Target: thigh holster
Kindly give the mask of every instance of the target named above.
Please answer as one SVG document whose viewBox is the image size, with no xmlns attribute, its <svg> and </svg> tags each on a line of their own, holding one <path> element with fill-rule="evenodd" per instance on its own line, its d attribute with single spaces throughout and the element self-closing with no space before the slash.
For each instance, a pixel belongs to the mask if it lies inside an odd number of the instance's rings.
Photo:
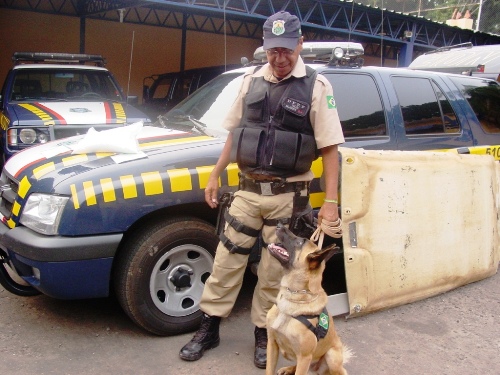
<svg viewBox="0 0 500 375">
<path fill-rule="evenodd" d="M 255 229 L 248 226 L 242 223 L 238 220 L 232 216 L 231 216 L 227 210 L 224 215 L 225 222 L 230 226 L 236 231 L 244 234 L 248 236 L 257 238 L 260 233 L 260 229 Z M 251 253 L 252 248 L 247 248 L 235 245 L 225 234 L 226 233 L 222 232 L 219 237 L 222 244 L 227 248 L 230 253 L 236 253 L 240 254 L 247 255 Z"/>
</svg>

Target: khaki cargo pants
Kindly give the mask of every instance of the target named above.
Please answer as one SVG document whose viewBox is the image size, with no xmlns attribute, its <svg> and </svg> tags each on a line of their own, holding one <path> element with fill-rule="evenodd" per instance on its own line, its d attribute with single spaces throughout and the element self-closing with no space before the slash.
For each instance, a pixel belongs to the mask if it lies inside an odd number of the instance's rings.
<svg viewBox="0 0 500 375">
<path fill-rule="evenodd" d="M 216 254 L 212 273 L 206 282 L 200 304 L 201 310 L 210 316 L 228 317 L 233 307 L 241 288 L 248 260 L 248 255 L 230 253 L 224 245 L 219 243 Z M 292 213 L 294 192 L 287 193 L 271 196 L 266 196 L 240 190 L 235 193 L 229 212 L 232 216 L 247 226 L 259 230 L 263 225 L 263 219 L 269 219 L 290 218 Z M 266 248 L 263 248 L 257 274 L 258 278 L 253 297 L 251 313 L 251 320 L 257 327 L 264 328 L 266 324 L 266 317 L 267 313 L 275 302 L 279 290 L 282 273 L 282 267 L 278 261 L 270 255 Z M 226 225 L 225 235 L 236 245 L 247 248 L 251 248 L 257 239 L 238 232 Z M 276 226 L 263 226 L 262 233 L 264 242 L 268 244 L 276 241 Z M 301 194 L 308 194 L 305 190 Z"/>
</svg>

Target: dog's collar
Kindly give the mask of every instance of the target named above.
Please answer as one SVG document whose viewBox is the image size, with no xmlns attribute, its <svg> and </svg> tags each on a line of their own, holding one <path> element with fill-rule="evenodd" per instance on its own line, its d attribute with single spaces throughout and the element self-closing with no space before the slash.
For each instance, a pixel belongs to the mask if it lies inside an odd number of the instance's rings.
<svg viewBox="0 0 500 375">
<path fill-rule="evenodd" d="M 318 294 L 313 294 L 311 291 L 306 289 L 302 290 L 293 290 L 288 287 L 286 287 L 286 290 L 292 294 L 307 294 L 316 295 Z"/>
<path fill-rule="evenodd" d="M 314 293 L 313 293 L 309 290 L 306 289 L 302 290 L 295 290 L 288 288 L 290 287 L 285 287 L 286 291 L 291 294 L 294 295 L 299 294 L 304 295 L 304 294 L 312 296 L 312 299 L 310 299 L 306 301 L 301 301 L 293 300 L 293 302 L 298 303 L 309 303 L 317 299 L 319 295 L 320 294 Z"/>
</svg>

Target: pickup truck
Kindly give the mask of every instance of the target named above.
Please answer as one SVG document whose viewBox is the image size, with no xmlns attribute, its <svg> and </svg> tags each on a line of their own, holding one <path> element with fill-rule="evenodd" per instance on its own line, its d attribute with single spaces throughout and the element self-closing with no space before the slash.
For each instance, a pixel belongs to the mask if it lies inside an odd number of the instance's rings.
<svg viewBox="0 0 500 375">
<path fill-rule="evenodd" d="M 220 75 L 163 116 L 152 126 L 144 126 L 138 136 L 139 153 L 123 158 L 111 152 L 71 153 L 83 136 L 68 138 L 31 148 L 12 157 L 5 165 L 0 180 L 0 282 L 9 292 L 26 296 L 42 293 L 55 298 L 74 299 L 105 297 L 114 292 L 123 308 L 133 321 L 146 330 L 158 335 L 178 334 L 195 329 L 202 317 L 198 305 L 205 279 L 210 275 L 218 239 L 214 230 L 219 214 L 204 202 L 204 187 L 221 151 L 227 134 L 219 125 L 229 105 L 236 97 L 245 67 Z M 460 154 L 474 153 L 494 155 L 490 160 L 500 160 L 500 85 L 495 81 L 472 77 L 394 68 L 360 67 L 357 58 L 312 65 L 332 83 L 339 113 L 346 139 L 343 149 L 440 151 L 451 150 Z M 314 179 L 311 186 L 311 205 L 317 209 L 325 196 L 321 190 L 321 163 L 313 163 Z M 237 190 L 239 169 L 231 163 L 221 177 L 221 193 Z M 332 273 L 339 276 L 338 284 L 342 290 L 342 273 Z"/>
<path fill-rule="evenodd" d="M 241 67 L 241 65 L 231 64 L 233 65 L 222 65 L 198 68 L 181 71 L 158 74 L 154 74 L 143 79 L 143 102 L 140 109 L 146 113 L 152 118 L 156 118 L 165 113 L 199 88 L 223 72 Z"/>
<path fill-rule="evenodd" d="M 16 153 L 29 147 L 78 134 L 85 134 L 90 127 L 97 129 L 107 129 L 140 121 L 151 122 L 146 115 L 128 103 L 137 101 L 137 97 L 125 97 L 124 93 L 117 81 L 105 66 L 106 60 L 100 55 L 56 53 L 15 52 L 12 58 L 14 65 L 5 78 L 0 98 L 0 118 L 1 130 L 0 134 L 2 163 Z"/>
<path fill-rule="evenodd" d="M 443 72 L 460 74 L 496 80 L 500 82 L 500 44 L 474 46 L 469 42 L 441 48 L 431 51 L 417 57 L 408 67 L 409 69 L 438 71 Z"/>
</svg>

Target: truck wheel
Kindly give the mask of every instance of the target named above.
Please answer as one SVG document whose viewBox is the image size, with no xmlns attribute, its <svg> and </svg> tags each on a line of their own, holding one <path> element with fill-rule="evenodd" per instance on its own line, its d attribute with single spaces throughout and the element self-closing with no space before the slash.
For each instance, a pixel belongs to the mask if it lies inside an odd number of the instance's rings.
<svg viewBox="0 0 500 375">
<path fill-rule="evenodd" d="M 124 240 L 128 242 L 119 256 L 114 275 L 115 288 L 118 299 L 122 307 L 132 320 L 146 330 L 158 335 L 173 335 L 195 330 L 199 325 L 202 315 L 199 304 L 205 282 L 212 270 L 215 252 L 218 242 L 213 225 L 196 218 L 181 218 L 181 219 L 159 221 Z"/>
</svg>

